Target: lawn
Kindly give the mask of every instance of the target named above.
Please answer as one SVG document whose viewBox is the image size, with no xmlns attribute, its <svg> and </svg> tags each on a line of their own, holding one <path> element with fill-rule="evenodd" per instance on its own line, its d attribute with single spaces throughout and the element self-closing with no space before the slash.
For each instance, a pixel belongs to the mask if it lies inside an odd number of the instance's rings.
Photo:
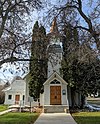
<svg viewBox="0 0 100 124">
<path fill-rule="evenodd" d="M 0 112 L 8 109 L 8 106 L 6 105 L 0 105 Z"/>
<path fill-rule="evenodd" d="M 73 113 L 72 115 L 75 120 L 77 123 L 78 124 L 100 124 L 100 112 L 81 112 L 77 113 Z"/>
<path fill-rule="evenodd" d="M 1 115 L 0 118 L 0 124 L 34 124 L 35 120 L 38 118 L 39 114 L 37 113 L 27 113 L 29 112 L 23 113 L 16 113 L 18 112 L 14 113 L 15 112 L 11 113 L 8 113 L 4 115 Z"/>
</svg>

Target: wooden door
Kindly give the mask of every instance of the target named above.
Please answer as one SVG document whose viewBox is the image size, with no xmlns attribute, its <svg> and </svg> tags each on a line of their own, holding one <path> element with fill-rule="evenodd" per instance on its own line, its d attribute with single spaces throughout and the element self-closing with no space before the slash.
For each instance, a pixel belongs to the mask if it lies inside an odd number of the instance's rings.
<svg viewBox="0 0 100 124">
<path fill-rule="evenodd" d="M 20 95 L 15 95 L 15 104 L 19 104 L 20 99 Z"/>
<path fill-rule="evenodd" d="M 61 105 L 61 86 L 50 86 L 50 104 L 53 105 Z"/>
</svg>

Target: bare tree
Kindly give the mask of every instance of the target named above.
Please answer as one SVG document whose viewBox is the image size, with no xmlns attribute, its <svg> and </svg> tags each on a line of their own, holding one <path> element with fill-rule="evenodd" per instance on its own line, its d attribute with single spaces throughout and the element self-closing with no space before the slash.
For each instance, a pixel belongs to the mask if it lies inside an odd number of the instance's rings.
<svg viewBox="0 0 100 124">
<path fill-rule="evenodd" d="M 27 26 L 28 25 L 29 17 L 30 13 L 36 9 L 40 9 L 42 6 L 42 1 L 40 0 L 0 0 L 0 66 L 4 63 L 18 61 L 29 61 L 28 54 L 30 53 L 26 52 L 30 49 L 29 46 L 31 34 L 29 34 Z"/>
<path fill-rule="evenodd" d="M 94 41 L 97 47 L 99 53 L 100 51 L 100 1 L 98 0 L 95 1 L 95 2 L 92 0 L 87 1 L 85 0 L 65 0 L 65 3 L 65 4 L 57 6 L 52 7 L 52 9 L 50 9 L 48 13 L 50 18 L 52 14 L 53 15 L 57 17 L 59 18 L 57 19 L 61 19 L 62 18 L 61 22 L 64 22 L 65 24 L 64 20 L 67 20 L 67 22 L 71 22 L 71 24 L 73 23 L 74 28 L 76 28 L 80 30 L 82 30 L 86 32 L 87 32 L 87 34 L 91 35 L 92 42 Z M 84 11 L 87 6 L 88 3 L 88 9 L 94 8 L 93 9 L 89 11 L 91 12 L 86 12 Z M 62 0 L 60 0 L 61 4 L 62 2 L 64 3 Z M 83 23 L 80 22 L 83 21 Z"/>
</svg>

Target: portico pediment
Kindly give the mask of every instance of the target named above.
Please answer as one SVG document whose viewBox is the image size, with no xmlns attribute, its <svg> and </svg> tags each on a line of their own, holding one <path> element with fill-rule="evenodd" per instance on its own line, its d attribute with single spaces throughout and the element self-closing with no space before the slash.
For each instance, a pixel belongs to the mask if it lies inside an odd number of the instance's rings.
<svg viewBox="0 0 100 124">
<path fill-rule="evenodd" d="M 44 83 L 43 85 L 47 85 L 51 83 L 49 82 L 53 82 L 51 81 L 56 80 L 62 83 L 63 84 L 69 85 L 68 84 L 57 72 L 54 72 Z"/>
</svg>

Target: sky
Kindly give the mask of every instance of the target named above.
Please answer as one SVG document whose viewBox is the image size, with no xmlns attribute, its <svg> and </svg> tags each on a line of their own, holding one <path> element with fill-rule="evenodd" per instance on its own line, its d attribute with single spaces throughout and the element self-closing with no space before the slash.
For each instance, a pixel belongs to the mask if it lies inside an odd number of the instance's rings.
<svg viewBox="0 0 100 124">
<path fill-rule="evenodd" d="M 3 64 L 2 68 L 0 70 L 0 79 L 4 80 L 6 82 L 10 81 L 9 82 L 16 76 L 20 76 L 23 77 L 27 74 L 28 70 L 27 69 L 25 73 L 22 73 L 24 72 L 20 69 L 20 70 L 16 70 L 17 67 L 13 64 L 11 64 L 7 63 L 8 64 L 4 63 L 6 64 Z M 20 68 L 22 68 L 21 66 L 23 66 L 23 64 L 21 64 L 20 63 Z M 27 65 L 28 67 L 28 64 Z"/>
</svg>

